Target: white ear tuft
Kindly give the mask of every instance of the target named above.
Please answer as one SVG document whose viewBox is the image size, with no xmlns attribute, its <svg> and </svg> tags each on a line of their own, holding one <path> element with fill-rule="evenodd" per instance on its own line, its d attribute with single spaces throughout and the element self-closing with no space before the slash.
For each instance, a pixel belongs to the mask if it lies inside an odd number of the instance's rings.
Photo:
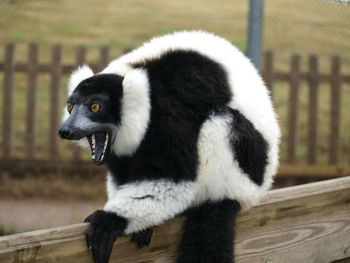
<svg viewBox="0 0 350 263">
<path fill-rule="evenodd" d="M 93 76 L 94 74 L 91 68 L 87 65 L 82 65 L 84 66 L 79 67 L 75 70 L 72 73 L 69 80 L 68 85 L 68 95 L 70 95 L 78 85 L 83 80 Z"/>
</svg>

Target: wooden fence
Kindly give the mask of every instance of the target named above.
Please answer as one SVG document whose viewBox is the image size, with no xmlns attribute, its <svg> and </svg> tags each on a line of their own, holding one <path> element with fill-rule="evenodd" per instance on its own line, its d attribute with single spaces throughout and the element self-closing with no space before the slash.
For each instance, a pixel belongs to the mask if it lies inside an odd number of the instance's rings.
<svg viewBox="0 0 350 263">
<path fill-rule="evenodd" d="M 65 89 L 63 79 L 78 65 L 83 65 L 86 61 L 87 48 L 83 47 L 77 47 L 75 55 L 75 64 L 63 64 L 63 48 L 58 45 L 51 47 L 51 63 L 40 63 L 39 58 L 39 46 L 31 43 L 28 47 L 28 58 L 26 62 L 15 60 L 16 51 L 14 43 L 5 46 L 3 62 L 0 62 L 0 77 L 3 72 L 3 110 L 1 145 L 0 168 L 14 174 L 19 173 L 18 168 L 23 167 L 27 171 L 40 168 L 52 170 L 64 169 L 69 170 L 71 158 L 67 158 L 66 149 L 63 154 L 59 146 L 60 142 L 57 135 L 57 131 L 64 102 L 60 100 Z M 288 111 L 286 125 L 287 134 L 283 139 L 285 154 L 282 158 L 281 174 L 301 176 L 307 174 L 302 170 L 306 168 L 310 175 L 333 176 L 350 175 L 350 140 L 349 131 L 341 131 L 340 126 L 341 121 L 350 122 L 349 118 L 341 118 L 341 106 L 346 107 L 341 102 L 342 86 L 350 84 L 350 74 L 344 75 L 341 71 L 341 59 L 335 55 L 331 60 L 331 71 L 326 73 L 320 71 L 318 56 L 309 56 L 307 70 L 302 71 L 302 61 L 299 55 L 291 56 L 289 71 L 276 70 L 274 54 L 267 51 L 264 56 L 263 77 L 274 95 L 279 83 L 286 83 L 289 87 Z M 36 157 L 38 138 L 37 133 L 39 100 L 38 102 L 38 94 L 45 87 L 39 87 L 38 79 L 42 75 L 50 76 L 50 111 L 48 119 L 49 125 L 49 142 L 47 146 L 47 154 L 45 158 Z M 321 162 L 319 156 L 320 152 L 317 147 L 319 142 L 320 94 L 320 85 L 328 85 L 330 93 L 330 120 L 328 124 L 329 139 L 327 145 L 327 160 Z M 309 90 L 308 101 L 308 118 L 305 162 L 301 163 L 297 158 L 297 150 L 300 145 L 298 141 L 299 131 L 298 125 L 300 117 L 300 91 L 302 85 L 307 85 Z M 15 135 L 15 126 L 18 121 L 14 116 L 15 103 L 26 103 L 25 136 L 22 137 L 25 155 L 15 156 L 13 146 L 15 141 L 20 140 Z M 15 77 L 18 73 L 27 75 L 27 94 L 26 101 L 20 102 L 13 100 L 16 93 Z M 109 48 L 100 48 L 98 62 L 89 63 L 96 72 L 104 67 L 109 62 L 111 57 Z M 73 158 L 75 162 L 84 163 L 80 149 L 74 148 Z M 91 165 L 84 165 L 88 171 L 97 171 Z M 348 157 L 340 160 L 339 155 L 348 155 Z M 345 145 L 343 152 L 340 148 L 341 144 Z M 346 127 L 350 127 L 349 122 Z"/>
<path fill-rule="evenodd" d="M 254 263 L 278 262 L 288 263 L 301 262 L 309 263 L 350 262 L 350 176 L 326 181 L 270 191 L 260 205 L 240 215 L 237 220 L 236 243 L 236 261 L 242 263 L 256 262 Z M 0 237 L 0 262 L 4 263 L 17 262 L 29 263 L 40 262 L 50 263 L 57 262 L 77 263 L 92 262 L 91 254 L 87 249 L 84 236 L 86 224 L 80 224 L 13 235 Z M 156 228 L 150 246 L 140 249 L 130 242 L 130 237 L 119 238 L 113 250 L 111 262 L 130 262 L 137 263 L 160 262 L 165 263 L 174 261 L 176 250 L 181 234 L 182 218 L 178 218 Z"/>
</svg>

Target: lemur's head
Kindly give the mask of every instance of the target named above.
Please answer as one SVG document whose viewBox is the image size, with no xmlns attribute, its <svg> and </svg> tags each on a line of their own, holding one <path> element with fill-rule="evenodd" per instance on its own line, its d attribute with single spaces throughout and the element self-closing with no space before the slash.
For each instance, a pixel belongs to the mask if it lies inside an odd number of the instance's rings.
<svg viewBox="0 0 350 263">
<path fill-rule="evenodd" d="M 149 107 L 148 82 L 147 77 L 144 72 L 134 70 L 124 77 L 114 74 L 101 74 L 93 75 L 92 71 L 88 68 L 90 76 L 86 78 L 86 74 L 74 73 L 84 77 L 82 81 L 76 81 L 77 77 L 72 75 L 70 83 L 71 93 L 67 100 L 67 111 L 69 115 L 66 114 L 65 119 L 59 130 L 59 136 L 64 139 L 73 140 L 79 140 L 86 137 L 90 146 L 93 161 L 98 165 L 102 165 L 105 161 L 108 155 L 112 152 L 118 155 L 130 155 L 134 153 L 142 140 L 148 125 L 149 117 Z M 87 72 L 87 68 L 83 68 L 82 73 Z"/>
</svg>

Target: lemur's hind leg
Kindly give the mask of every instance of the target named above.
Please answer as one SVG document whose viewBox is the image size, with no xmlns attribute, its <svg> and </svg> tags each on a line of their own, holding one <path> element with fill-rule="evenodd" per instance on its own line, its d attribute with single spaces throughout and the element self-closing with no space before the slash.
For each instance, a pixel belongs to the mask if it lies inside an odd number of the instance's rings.
<svg viewBox="0 0 350 263">
<path fill-rule="evenodd" d="M 187 218 L 184 225 L 184 231 L 182 239 L 178 249 L 178 254 L 177 263 L 218 263 L 234 263 L 234 228 L 236 216 L 240 209 L 240 206 L 238 202 L 233 200 L 224 200 L 219 202 L 208 202 L 198 207 L 191 209 L 187 214 Z"/>
</svg>

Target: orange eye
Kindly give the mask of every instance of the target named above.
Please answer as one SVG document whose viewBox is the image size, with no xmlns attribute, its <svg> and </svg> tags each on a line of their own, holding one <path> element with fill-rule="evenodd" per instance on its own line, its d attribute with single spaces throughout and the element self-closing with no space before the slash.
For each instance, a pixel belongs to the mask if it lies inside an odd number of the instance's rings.
<svg viewBox="0 0 350 263">
<path fill-rule="evenodd" d="M 101 105 L 97 103 L 92 103 L 94 104 L 91 104 L 90 108 L 91 112 L 96 113 L 100 111 L 101 109 Z"/>
<path fill-rule="evenodd" d="M 74 105 L 70 103 L 67 103 L 67 110 L 70 114 L 71 113 Z"/>
</svg>

